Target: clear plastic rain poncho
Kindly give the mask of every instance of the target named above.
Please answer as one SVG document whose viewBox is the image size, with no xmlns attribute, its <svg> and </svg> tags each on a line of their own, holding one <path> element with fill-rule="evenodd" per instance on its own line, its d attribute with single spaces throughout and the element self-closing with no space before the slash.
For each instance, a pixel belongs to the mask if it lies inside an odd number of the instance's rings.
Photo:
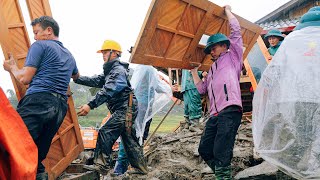
<svg viewBox="0 0 320 180">
<path fill-rule="evenodd" d="M 285 39 L 269 65 L 265 70 L 260 81 L 253 100 L 253 135 L 255 148 L 262 158 L 275 165 L 284 172 L 293 177 L 299 179 L 320 179 L 320 27 L 307 27 L 300 30 L 290 33 Z"/>
<path fill-rule="evenodd" d="M 131 84 L 133 89 L 134 89 L 134 93 L 138 101 L 138 113 L 137 117 L 135 121 L 136 134 L 139 139 L 139 143 L 142 145 L 144 131 L 146 123 L 158 112 L 171 101 L 172 96 L 172 92 L 171 88 L 165 81 L 161 80 L 157 70 L 154 67 L 145 65 L 138 65 L 134 70 L 131 80 Z"/>
</svg>

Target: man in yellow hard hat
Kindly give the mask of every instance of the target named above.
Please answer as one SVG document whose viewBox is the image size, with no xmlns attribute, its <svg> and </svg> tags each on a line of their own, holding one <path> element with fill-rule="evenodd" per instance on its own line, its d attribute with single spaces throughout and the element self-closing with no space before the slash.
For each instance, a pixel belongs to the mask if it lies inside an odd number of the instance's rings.
<svg viewBox="0 0 320 180">
<path fill-rule="evenodd" d="M 146 163 L 144 162 L 142 147 L 139 145 L 135 130 L 132 126 L 137 113 L 137 102 L 130 84 L 129 79 L 128 81 L 129 64 L 120 61 L 121 52 L 121 46 L 116 42 L 112 40 L 105 40 L 101 49 L 96 53 L 102 53 L 104 62 L 103 69 L 103 74 L 91 77 L 81 76 L 75 80 L 75 83 L 87 86 L 101 88 L 96 94 L 95 96 L 89 103 L 82 105 L 78 113 L 79 116 L 86 116 L 90 111 L 92 109 L 96 108 L 105 102 L 111 113 L 111 117 L 100 129 L 98 135 L 97 143 L 94 155 L 94 166 L 90 166 L 94 169 L 97 170 L 103 175 L 107 174 L 111 167 L 111 160 L 110 156 L 112 151 L 112 147 L 120 135 L 129 161 L 129 162 L 137 171 L 136 172 L 143 174 L 147 173 Z"/>
</svg>

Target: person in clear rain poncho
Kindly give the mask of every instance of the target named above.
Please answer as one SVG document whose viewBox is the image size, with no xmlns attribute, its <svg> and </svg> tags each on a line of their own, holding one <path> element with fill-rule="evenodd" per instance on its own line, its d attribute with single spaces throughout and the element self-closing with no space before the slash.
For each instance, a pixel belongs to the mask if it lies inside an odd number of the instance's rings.
<svg viewBox="0 0 320 180">
<path fill-rule="evenodd" d="M 253 101 L 253 135 L 255 148 L 262 158 L 275 165 L 281 170 L 292 177 L 299 179 L 320 179 L 320 95 L 319 91 L 320 87 L 320 6 L 312 8 L 305 14 L 301 17 L 300 22 L 291 34 L 287 35 L 283 42 L 269 65 L 264 72 L 257 88 Z"/>
<path fill-rule="evenodd" d="M 134 122 L 136 131 L 136 135 L 139 140 L 140 146 L 147 139 L 150 125 L 152 120 L 152 117 L 171 101 L 172 91 L 170 85 L 160 78 L 158 71 L 154 67 L 145 65 L 138 65 L 135 69 L 132 76 L 131 81 L 132 88 L 134 89 L 134 93 L 138 101 L 138 109 L 139 109 L 137 117 Z M 114 174 L 119 175 L 123 174 L 127 171 L 129 163 L 125 152 L 122 143 L 120 143 L 118 157 L 114 170 Z"/>
</svg>

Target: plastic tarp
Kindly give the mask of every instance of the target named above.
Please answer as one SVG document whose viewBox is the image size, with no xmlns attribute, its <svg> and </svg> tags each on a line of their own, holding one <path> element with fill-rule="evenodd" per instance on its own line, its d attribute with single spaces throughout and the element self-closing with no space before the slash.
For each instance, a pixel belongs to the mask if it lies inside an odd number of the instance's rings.
<svg viewBox="0 0 320 180">
<path fill-rule="evenodd" d="M 23 121 L 19 115 L 11 105 L 0 87 L 0 179 L 3 180 L 9 179 L 16 180 L 33 180 L 36 178 L 36 174 L 38 162 L 38 150 L 26 126 Z"/>
<path fill-rule="evenodd" d="M 300 30 L 290 33 L 285 39 L 275 55 L 272 61 L 265 70 L 262 76 L 254 96 L 253 103 L 253 135 L 255 148 L 262 158 L 275 165 L 281 170 L 292 177 L 299 179 L 320 179 L 320 78 L 320 27 L 307 27 Z"/>
<path fill-rule="evenodd" d="M 172 91 L 170 85 L 163 80 L 161 80 L 158 71 L 154 67 L 145 65 L 138 65 L 134 70 L 131 80 L 131 84 L 133 89 L 134 89 L 134 93 L 138 101 L 138 109 L 139 109 L 137 117 L 135 121 L 136 134 L 139 139 L 139 143 L 142 145 L 144 131 L 146 123 L 157 113 L 165 106 L 171 101 L 172 95 Z"/>
</svg>

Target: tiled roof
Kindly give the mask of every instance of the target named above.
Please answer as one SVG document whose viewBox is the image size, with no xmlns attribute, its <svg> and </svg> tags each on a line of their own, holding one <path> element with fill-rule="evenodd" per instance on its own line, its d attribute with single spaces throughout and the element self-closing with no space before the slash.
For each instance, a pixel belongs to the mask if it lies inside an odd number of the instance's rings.
<svg viewBox="0 0 320 180">
<path fill-rule="evenodd" d="M 292 19 L 285 19 L 277 20 L 269 22 L 262 23 L 258 24 L 259 26 L 263 28 L 263 30 L 278 29 L 290 27 L 294 27 L 299 23 L 299 19 L 301 18 L 294 18 Z"/>
</svg>

